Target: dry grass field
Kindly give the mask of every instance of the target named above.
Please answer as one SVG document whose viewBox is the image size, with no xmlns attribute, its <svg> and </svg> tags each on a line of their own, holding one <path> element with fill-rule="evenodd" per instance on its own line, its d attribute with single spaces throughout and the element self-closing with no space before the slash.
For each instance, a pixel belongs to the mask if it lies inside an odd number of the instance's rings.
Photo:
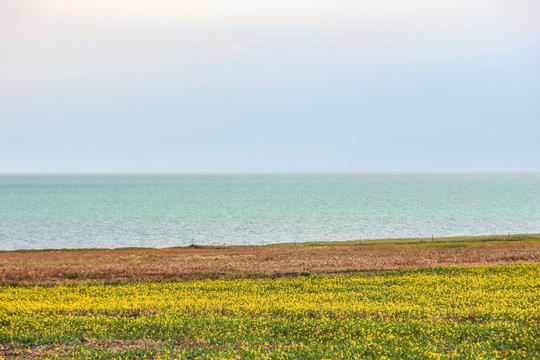
<svg viewBox="0 0 540 360">
<path fill-rule="evenodd" d="M 49 284 L 102 282 L 113 283 L 143 281 L 167 281 L 209 279 L 266 278 L 311 274 L 333 274 L 359 272 L 372 272 L 410 268 L 421 268 L 454 265 L 486 265 L 540 262 L 540 235 L 495 236 L 423 239 L 406 239 L 325 243 L 292 244 L 254 247 L 249 246 L 198 247 L 156 249 L 144 248 L 64 250 L 28 250 L 0 252 L 0 284 Z"/>
</svg>

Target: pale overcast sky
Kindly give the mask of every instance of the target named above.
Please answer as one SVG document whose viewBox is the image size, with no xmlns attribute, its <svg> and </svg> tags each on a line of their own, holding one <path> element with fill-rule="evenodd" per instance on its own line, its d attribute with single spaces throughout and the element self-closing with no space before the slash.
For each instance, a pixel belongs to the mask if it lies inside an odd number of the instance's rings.
<svg viewBox="0 0 540 360">
<path fill-rule="evenodd" d="M 250 171 L 509 170 L 540 170 L 540 0 L 365 0 L 251 0 L 247 1 L 197 0 L 92 0 L 0 0 L 0 172 Z"/>
</svg>

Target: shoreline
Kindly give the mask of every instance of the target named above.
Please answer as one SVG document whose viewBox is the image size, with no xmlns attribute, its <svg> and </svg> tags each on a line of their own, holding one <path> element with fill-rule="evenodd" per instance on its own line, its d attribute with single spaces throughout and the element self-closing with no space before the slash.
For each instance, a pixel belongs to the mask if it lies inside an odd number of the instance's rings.
<svg viewBox="0 0 540 360">
<path fill-rule="evenodd" d="M 390 238 L 355 240 L 329 241 L 317 241 L 277 243 L 260 245 L 243 245 L 239 244 L 223 245 L 199 245 L 197 244 L 184 246 L 158 247 L 143 247 L 133 246 L 113 248 L 55 248 L 33 249 L 0 250 L 0 254 L 9 253 L 55 252 L 74 252 L 97 251 L 136 250 L 157 250 L 180 249 L 215 249 L 238 248 L 266 248 L 296 246 L 333 246 L 387 244 L 444 243 L 475 242 L 510 241 L 533 240 L 540 240 L 540 233 L 535 233 L 529 234 L 526 233 L 522 234 L 484 235 L 462 236 L 438 237 L 412 238 Z"/>
</svg>

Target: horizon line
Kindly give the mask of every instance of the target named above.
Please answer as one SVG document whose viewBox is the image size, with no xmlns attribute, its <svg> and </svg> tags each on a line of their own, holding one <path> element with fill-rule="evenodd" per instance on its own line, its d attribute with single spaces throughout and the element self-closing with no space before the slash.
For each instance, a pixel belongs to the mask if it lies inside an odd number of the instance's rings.
<svg viewBox="0 0 540 360">
<path fill-rule="evenodd" d="M 143 175 L 147 174 L 160 175 L 187 175 L 191 174 L 195 175 L 214 174 L 360 174 L 393 173 L 540 173 L 540 169 L 512 170 L 505 169 L 475 170 L 466 169 L 468 170 L 265 170 L 261 171 L 245 170 L 241 171 L 237 170 L 233 171 L 212 171 L 208 170 L 204 171 L 12 171 L 0 172 L 0 175 Z"/>
</svg>

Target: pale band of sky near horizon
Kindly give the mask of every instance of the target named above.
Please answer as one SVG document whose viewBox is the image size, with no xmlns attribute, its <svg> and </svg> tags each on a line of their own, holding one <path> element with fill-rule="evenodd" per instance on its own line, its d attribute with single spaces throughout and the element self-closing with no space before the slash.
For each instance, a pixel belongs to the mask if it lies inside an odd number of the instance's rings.
<svg viewBox="0 0 540 360">
<path fill-rule="evenodd" d="M 234 1 L 168 1 L 0 0 L 0 172 L 66 172 L 325 171 L 478 170 L 540 170 L 540 2 L 536 0 L 458 0 L 360 1 L 346 0 Z"/>
</svg>

